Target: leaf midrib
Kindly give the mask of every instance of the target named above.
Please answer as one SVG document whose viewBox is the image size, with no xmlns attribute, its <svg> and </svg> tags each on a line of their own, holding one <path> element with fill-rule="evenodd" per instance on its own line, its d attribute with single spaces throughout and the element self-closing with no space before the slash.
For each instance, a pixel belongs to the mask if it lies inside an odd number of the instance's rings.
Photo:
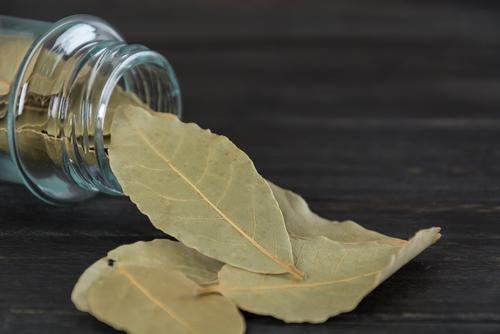
<svg viewBox="0 0 500 334">
<path fill-rule="evenodd" d="M 258 250 L 267 257 L 277 264 L 277 265 L 293 275 L 302 278 L 302 274 L 292 265 L 282 262 L 261 245 L 252 238 L 242 229 L 218 208 L 209 198 L 179 170 L 173 165 L 171 161 L 162 154 L 151 142 L 142 131 L 132 123 L 125 111 L 123 114 L 125 119 L 139 136 L 144 143 L 163 161 L 182 179 L 205 201 L 227 222 L 240 234 Z"/>
<path fill-rule="evenodd" d="M 343 279 L 339 279 L 326 281 L 306 283 L 287 284 L 273 285 L 250 286 L 248 287 L 225 287 L 224 284 L 220 284 L 216 289 L 223 291 L 243 291 L 266 290 L 270 290 L 306 288 L 313 288 L 336 284 L 349 282 L 371 276 L 375 276 L 382 272 L 379 270 Z"/>
<path fill-rule="evenodd" d="M 161 301 L 157 299 L 141 284 L 123 267 L 119 266 L 116 270 L 116 272 L 124 276 L 130 283 L 133 286 L 138 290 L 149 300 L 169 315 L 172 319 L 180 324 L 191 332 L 197 334 L 198 332 L 193 328 L 185 321 L 180 317 L 170 308 L 166 305 L 164 305 Z"/>
</svg>

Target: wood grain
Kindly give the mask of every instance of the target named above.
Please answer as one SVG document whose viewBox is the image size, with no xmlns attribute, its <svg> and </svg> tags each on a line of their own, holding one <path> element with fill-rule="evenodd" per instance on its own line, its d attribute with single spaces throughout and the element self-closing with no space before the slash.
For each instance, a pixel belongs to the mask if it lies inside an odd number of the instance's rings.
<svg viewBox="0 0 500 334">
<path fill-rule="evenodd" d="M 34 0 L 0 2 L 0 13 L 53 21 L 63 16 L 80 12 L 95 14 L 112 22 L 130 41 L 142 43 L 166 55 L 178 73 L 184 95 L 186 118 L 230 137 L 251 156 L 264 176 L 305 196 L 317 212 L 331 219 L 354 219 L 364 226 L 399 237 L 407 237 L 420 227 L 442 226 L 443 239 L 379 287 L 354 311 L 317 326 L 301 325 L 287 326 L 270 318 L 247 315 L 249 333 L 425 333 L 498 333 L 500 329 L 500 31 L 500 6 L 494 1 L 274 1 L 231 2 L 227 1 L 178 0 L 165 2 L 77 0 L 67 4 L 49 0 L 42 7 Z M 20 186 L 0 182 L 0 333 L 112 333 L 116 332 L 87 315 L 76 311 L 70 301 L 71 288 L 82 271 L 92 262 L 120 244 L 161 236 L 126 199 L 101 197 L 73 208 L 51 208 L 38 201 Z"/>
</svg>

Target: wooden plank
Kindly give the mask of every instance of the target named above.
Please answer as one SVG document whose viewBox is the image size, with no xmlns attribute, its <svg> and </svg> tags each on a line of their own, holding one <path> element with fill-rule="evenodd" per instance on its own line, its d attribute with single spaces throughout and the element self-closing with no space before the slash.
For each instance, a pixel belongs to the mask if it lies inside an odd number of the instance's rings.
<svg viewBox="0 0 500 334">
<path fill-rule="evenodd" d="M 65 16 L 77 13 L 87 13 L 101 16 L 116 25 L 127 35 L 140 40 L 151 38 L 156 40 L 173 39 L 185 42 L 209 39 L 222 40 L 240 40 L 244 38 L 274 39 L 286 36 L 308 38 L 312 36 L 341 36 L 347 38 L 354 38 L 358 36 L 369 36 L 375 38 L 403 40 L 428 40 L 465 41 L 473 43 L 489 43 L 498 45 L 499 41 L 495 33 L 499 27 L 497 12 L 499 6 L 497 2 L 491 1 L 460 2 L 448 0 L 426 1 L 394 1 L 374 2 L 369 0 L 353 1 L 344 0 L 280 1 L 265 2 L 181 0 L 165 2 L 145 0 L 139 2 L 134 0 L 118 1 L 80 0 L 72 1 L 71 6 L 65 6 L 56 0 L 48 0 L 42 5 L 32 0 L 19 0 L 2 3 L 0 9 L 3 14 L 31 17 L 49 21 L 53 21 Z"/>
</svg>

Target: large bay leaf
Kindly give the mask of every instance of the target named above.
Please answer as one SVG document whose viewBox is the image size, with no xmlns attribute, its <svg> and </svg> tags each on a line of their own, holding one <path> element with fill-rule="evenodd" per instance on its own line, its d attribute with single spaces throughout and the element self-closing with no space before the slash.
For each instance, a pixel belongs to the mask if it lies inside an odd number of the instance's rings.
<svg viewBox="0 0 500 334">
<path fill-rule="evenodd" d="M 284 223 L 283 216 L 268 184 L 258 173 L 249 157 L 226 138 L 201 129 L 195 124 L 185 124 L 173 116 L 158 116 L 139 107 L 125 106 L 115 112 L 112 128 L 111 145 L 109 150 L 111 167 L 126 193 L 142 212 L 146 214 L 156 227 L 206 255 L 240 268 L 263 273 L 291 273 L 299 278 L 303 275 L 294 267 L 290 241 Z"/>
<path fill-rule="evenodd" d="M 399 247 L 404 245 L 407 241 L 387 236 L 367 229 L 352 221 L 345 221 L 341 222 L 328 220 L 319 216 L 311 211 L 306 201 L 299 195 L 289 190 L 283 189 L 269 181 L 271 188 L 283 214 L 287 229 L 291 237 L 298 238 L 308 238 L 320 236 L 324 236 L 332 240 L 347 243 L 355 243 L 369 241 L 374 241 Z"/>
<path fill-rule="evenodd" d="M 113 270 L 107 271 L 88 289 L 88 311 L 100 320 L 120 330 L 135 334 L 177 333 L 196 334 L 239 334 L 244 332 L 244 320 L 233 303 L 228 299 L 219 295 L 198 296 L 196 292 L 199 287 L 196 283 L 190 280 L 180 272 L 158 268 L 124 265 L 116 265 Z"/>
<path fill-rule="evenodd" d="M 246 271 L 227 265 L 219 272 L 219 284 L 199 291 L 206 292 L 218 292 L 234 300 L 239 307 L 250 312 L 265 315 L 270 315 L 288 322 L 303 322 L 320 323 L 337 314 L 353 310 L 364 297 L 384 280 L 415 256 L 440 238 L 438 227 L 419 231 L 419 232 L 403 246 L 398 249 L 394 246 L 374 241 L 355 243 L 345 243 L 334 241 L 322 236 L 309 239 L 292 239 L 292 244 L 298 268 L 308 274 L 304 281 L 297 281 L 282 275 L 264 275 Z"/>
<path fill-rule="evenodd" d="M 205 284 L 210 283 L 217 279 L 216 275 L 222 264 L 202 255 L 178 242 L 161 239 L 145 242 L 137 242 L 133 244 L 121 246 L 109 252 L 106 258 L 101 259 L 89 267 L 80 277 L 72 292 L 72 301 L 79 310 L 91 313 L 99 319 L 118 329 L 123 329 L 130 333 L 184 333 L 242 333 L 244 329 L 244 321 L 233 303 L 224 297 L 206 298 L 196 293 L 202 286 L 197 283 Z"/>
</svg>

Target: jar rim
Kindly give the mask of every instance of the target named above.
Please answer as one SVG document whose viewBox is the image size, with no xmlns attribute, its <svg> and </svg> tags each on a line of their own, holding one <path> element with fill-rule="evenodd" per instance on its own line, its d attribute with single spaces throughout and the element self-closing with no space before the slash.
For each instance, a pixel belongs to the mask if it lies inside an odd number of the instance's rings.
<svg viewBox="0 0 500 334">
<path fill-rule="evenodd" d="M 112 59 L 118 59 L 119 61 L 116 65 L 112 67 L 112 71 L 108 75 L 102 88 L 99 92 L 100 94 L 97 105 L 96 117 L 95 138 L 96 151 L 99 168 L 111 182 L 114 185 L 109 193 L 114 194 L 122 194 L 121 188 L 118 182 L 112 173 L 108 158 L 105 153 L 103 128 L 110 100 L 120 80 L 126 76 L 132 70 L 140 66 L 155 66 L 162 70 L 168 79 L 168 84 L 173 87 L 168 89 L 172 96 L 176 115 L 181 119 L 182 113 L 182 103 L 179 85 L 174 71 L 170 64 L 162 55 L 143 46 L 139 45 L 118 45 L 115 53 L 111 48 L 110 53 L 113 53 Z M 101 189 L 106 193 L 111 189 Z M 157 110 L 165 112 L 168 110 Z M 104 61 L 101 65 L 105 65 Z"/>
</svg>

